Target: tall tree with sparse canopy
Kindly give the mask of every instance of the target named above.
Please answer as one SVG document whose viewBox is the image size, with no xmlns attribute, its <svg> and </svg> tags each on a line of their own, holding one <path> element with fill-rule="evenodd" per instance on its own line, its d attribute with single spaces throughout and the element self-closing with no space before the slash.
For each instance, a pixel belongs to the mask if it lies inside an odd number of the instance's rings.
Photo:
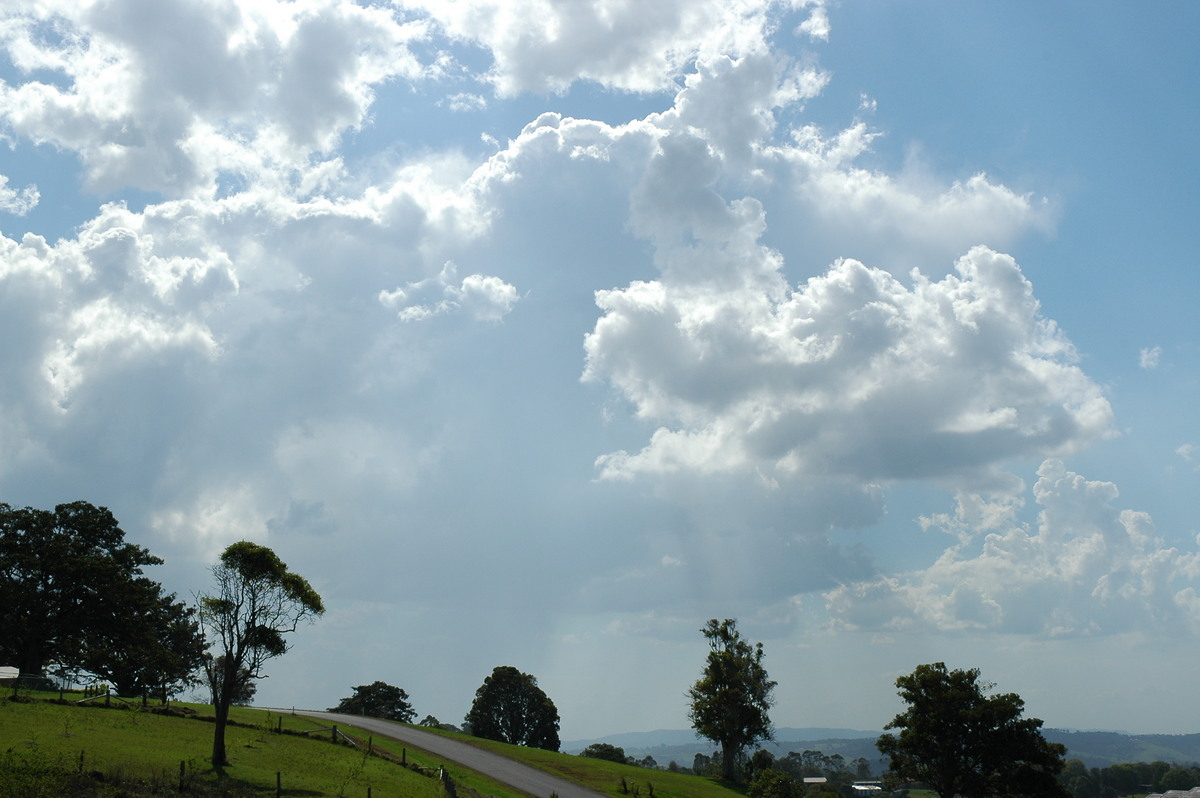
<svg viewBox="0 0 1200 798">
<path fill-rule="evenodd" d="M 495 668 L 476 692 L 475 698 L 465 720 L 471 734 L 475 736 L 520 745 L 558 751 L 560 746 L 559 733 L 559 716 L 555 705 L 539 687 L 533 675 L 522 673 L 512 666 L 501 666 Z"/>
<path fill-rule="evenodd" d="M 742 750 L 761 740 L 771 740 L 772 728 L 768 712 L 773 702 L 772 694 L 776 683 L 770 680 L 763 665 L 764 654 L 761 642 L 753 645 L 738 633 L 736 619 L 712 620 L 701 630 L 709 643 L 710 649 L 702 676 L 688 691 L 690 702 L 689 718 L 698 733 L 720 745 L 722 754 L 722 777 L 730 782 L 735 780 L 735 766 Z"/>
<path fill-rule="evenodd" d="M 303 620 L 311 620 L 325 612 L 321 598 L 304 578 L 287 570 L 286 565 L 270 548 L 246 541 L 229 545 L 213 568 L 215 586 L 213 592 L 199 596 L 199 615 L 211 649 L 209 681 L 212 688 L 215 716 L 212 762 L 214 766 L 226 766 L 225 733 L 230 707 L 248 679 L 263 678 L 262 667 L 269 659 L 285 654 L 289 647 L 284 635 L 295 631 Z"/>
<path fill-rule="evenodd" d="M 990 798 L 998 796 L 1057 798 L 1066 794 L 1056 778 L 1064 767 L 1065 747 L 1045 740 L 1040 731 L 1041 719 L 1021 717 L 1025 704 L 1015 692 L 990 696 L 984 694 L 992 686 L 979 682 L 979 669 L 949 671 L 943 662 L 918 666 L 910 675 L 900 677 L 895 684 L 908 707 L 884 728 L 898 730 L 898 734 L 885 734 L 876 742 L 879 751 L 890 758 L 892 774 L 900 779 L 924 782 L 942 798 Z"/>
</svg>

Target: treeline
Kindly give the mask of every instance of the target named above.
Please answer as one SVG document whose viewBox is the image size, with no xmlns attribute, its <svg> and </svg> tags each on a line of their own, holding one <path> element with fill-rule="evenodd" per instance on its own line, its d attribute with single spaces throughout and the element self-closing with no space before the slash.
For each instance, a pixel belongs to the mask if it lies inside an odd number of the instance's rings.
<svg viewBox="0 0 1200 798">
<path fill-rule="evenodd" d="M 1087 768 L 1083 762 L 1077 759 L 1069 759 L 1060 777 L 1060 783 L 1073 798 L 1117 798 L 1124 796 L 1166 792 L 1172 790 L 1189 790 L 1200 785 L 1200 765 L 1193 763 L 1183 765 L 1161 761 L 1117 764 L 1101 768 Z"/>
<path fill-rule="evenodd" d="M 873 780 L 874 776 L 869 760 L 861 757 L 848 761 L 840 754 L 827 755 L 816 749 L 790 753 L 778 758 L 766 749 L 759 749 L 739 763 L 738 769 L 753 786 L 763 774 L 779 774 L 766 780 L 778 782 L 770 795 L 800 793 L 816 798 L 820 796 L 839 796 L 847 798 L 855 794 L 854 783 Z M 722 753 L 716 750 L 710 755 L 696 753 L 689 768 L 672 761 L 664 766 L 648 755 L 640 759 L 626 755 L 623 748 L 606 743 L 593 743 L 580 752 L 580 756 L 590 757 L 647 768 L 719 778 L 723 770 Z M 823 779 L 823 782 L 805 784 L 805 779 Z"/>
</svg>

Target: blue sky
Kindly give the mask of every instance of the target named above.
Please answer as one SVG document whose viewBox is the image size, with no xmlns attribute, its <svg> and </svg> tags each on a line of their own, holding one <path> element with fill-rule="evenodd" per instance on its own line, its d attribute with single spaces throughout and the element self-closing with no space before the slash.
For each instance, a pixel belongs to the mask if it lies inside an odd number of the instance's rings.
<svg viewBox="0 0 1200 798">
<path fill-rule="evenodd" d="M 376 678 L 405 687 L 419 713 L 459 723 L 479 682 L 498 664 L 533 672 L 560 709 L 564 740 L 687 725 L 684 692 L 702 668 L 704 621 L 731 616 L 766 649 L 779 725 L 879 728 L 899 710 L 893 680 L 924 661 L 976 668 L 1053 727 L 1198 732 L 1188 694 L 1200 620 L 1196 497 L 1200 457 L 1195 131 L 1200 123 L 1195 4 L 665 1 L 651 6 L 610 2 L 255 2 L 8 3 L 0 21 L 0 427 L 0 501 L 40 507 L 81 498 L 111 507 L 132 539 L 167 559 L 155 576 L 183 596 L 203 589 L 219 550 L 243 537 L 268 544 L 320 590 L 329 609 L 260 685 L 260 703 L 325 707 Z"/>
</svg>

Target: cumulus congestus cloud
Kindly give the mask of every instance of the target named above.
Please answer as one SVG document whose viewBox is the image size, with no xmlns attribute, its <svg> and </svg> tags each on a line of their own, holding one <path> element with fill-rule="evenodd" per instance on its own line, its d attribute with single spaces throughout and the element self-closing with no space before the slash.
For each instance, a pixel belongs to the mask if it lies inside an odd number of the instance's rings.
<svg viewBox="0 0 1200 798">
<path fill-rule="evenodd" d="M 597 302 L 606 313 L 587 340 L 587 379 L 608 380 L 631 402 L 639 416 L 662 424 L 644 450 L 604 455 L 598 462 L 602 477 L 613 478 L 680 470 L 703 472 L 750 469 L 785 480 L 846 476 L 867 481 L 979 475 L 1013 458 L 1072 451 L 1112 431 L 1112 410 L 1099 387 L 1079 368 L 1073 347 L 1052 321 L 1042 317 L 1031 286 L 1012 258 L 979 246 L 955 263 L 956 273 L 935 282 L 914 271 L 910 287 L 886 272 L 847 259 L 794 289 L 777 286 L 774 295 L 749 280 L 731 286 L 737 263 L 710 285 L 678 285 L 666 279 L 598 293 Z"/>
<path fill-rule="evenodd" d="M 925 527 L 944 531 L 959 539 L 932 565 L 921 571 L 846 584 L 824 595 L 834 623 L 875 630 L 995 631 L 1048 638 L 1121 634 L 1139 631 L 1200 627 L 1200 607 L 1194 583 L 1200 572 L 1200 553 L 1165 545 L 1148 513 L 1117 507 L 1118 488 L 1110 482 L 1094 481 L 1066 469 L 1060 460 L 1048 459 L 1040 466 L 1032 493 L 1039 510 L 1035 524 L 1022 523 L 1017 515 L 1022 503 L 1019 497 L 960 493 L 954 512 L 921 519 Z"/>
<path fill-rule="evenodd" d="M 1050 116 L 1014 119 L 1004 91 L 978 92 L 978 59 L 947 66 L 970 38 L 956 25 L 927 26 L 923 8 L 875 10 L 871 21 L 904 19 L 920 37 L 895 36 L 896 55 L 938 39 L 919 59 L 895 59 L 856 6 L 809 0 L 460 0 L 178 0 L 13 0 L 0 9 L 0 224 L 0 500 L 45 505 L 81 497 L 111 506 L 133 537 L 164 557 L 178 579 L 204 578 L 213 553 L 237 538 L 270 542 L 327 597 L 331 615 L 306 635 L 318 653 L 293 659 L 263 687 L 278 699 L 344 693 L 344 670 L 326 666 L 354 647 L 364 668 L 413 666 L 410 690 L 443 717 L 495 662 L 519 656 L 563 698 L 564 720 L 605 717 L 603 732 L 674 725 L 704 618 L 741 616 L 787 672 L 837 662 L 836 718 L 861 695 L 860 728 L 876 724 L 892 680 L 848 685 L 847 661 L 904 673 L 912 658 L 978 635 L 990 657 L 996 640 L 1101 641 L 1138 629 L 1160 641 L 1195 617 L 1197 571 L 1184 500 L 1142 502 L 1151 489 L 1187 497 L 1198 435 L 1183 412 L 1133 486 L 1124 450 L 1168 417 L 1128 417 L 1132 392 L 1183 403 L 1194 345 L 1155 325 L 1099 337 L 1104 262 L 1096 242 L 1137 229 L 1136 212 L 1105 230 L 1081 214 L 1078 196 L 1062 155 L 1040 151 Z M 1136 280 L 1121 276 L 1121 290 L 1139 296 L 1161 275 L 1147 245 Z M 629 686 L 629 703 L 577 691 L 610 678 Z M 1023 55 L 995 61 L 1007 88 L 1031 59 Z M 418 664 L 415 639 L 446 653 L 445 668 Z M 1070 154 L 1095 156 L 1091 130 L 1072 141 Z M 1172 296 L 1189 297 L 1186 276 L 1170 280 Z"/>
</svg>

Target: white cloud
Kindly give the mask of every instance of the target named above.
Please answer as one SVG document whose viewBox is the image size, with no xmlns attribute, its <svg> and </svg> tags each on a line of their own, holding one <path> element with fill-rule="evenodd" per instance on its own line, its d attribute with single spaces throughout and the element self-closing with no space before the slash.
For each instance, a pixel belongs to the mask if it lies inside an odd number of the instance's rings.
<svg viewBox="0 0 1200 798">
<path fill-rule="evenodd" d="M 1073 449 L 1110 431 L 1112 412 L 1100 389 L 1076 366 L 1073 348 L 1052 322 L 1042 318 L 1032 288 L 1012 258 L 978 247 L 956 263 L 956 274 L 935 283 L 914 271 L 911 289 L 886 273 L 846 260 L 794 290 L 777 279 L 778 256 L 754 244 L 749 234 L 738 245 L 726 240 L 692 254 L 703 281 L 688 284 L 677 277 L 597 293 L 597 303 L 606 313 L 588 337 L 585 379 L 610 381 L 634 406 L 640 417 L 662 424 L 642 451 L 608 454 L 597 461 L 602 475 L 610 478 L 667 473 L 756 470 L 785 481 L 840 474 L 868 481 L 912 479 L 985 471 L 1010 458 Z M 752 222 L 755 210 L 732 205 L 724 210 L 729 221 Z M 695 264 L 681 254 L 680 271 Z"/>
<path fill-rule="evenodd" d="M 809 17 L 798 28 L 798 32 L 806 35 L 815 40 L 828 41 L 831 30 L 831 26 L 824 0 L 811 0 L 808 4 L 814 6 Z"/>
<path fill-rule="evenodd" d="M 1019 501 L 1007 495 L 989 501 L 978 495 L 960 494 L 956 513 L 924 520 L 927 527 L 941 527 L 959 538 L 931 567 L 920 571 L 844 585 L 826 594 L 827 608 L 837 623 L 859 628 L 929 628 L 945 631 L 986 630 L 1049 637 L 1114 634 L 1147 629 L 1200 628 L 1200 607 L 1195 600 L 1195 582 L 1200 573 L 1200 552 L 1182 552 L 1163 543 L 1147 513 L 1115 507 L 1119 492 L 1113 483 L 1087 480 L 1053 459 L 1043 462 L 1032 492 L 1040 511 L 1033 529 L 1018 520 Z"/>
<path fill-rule="evenodd" d="M 1139 353 L 1139 366 L 1145 370 L 1153 370 L 1157 368 L 1160 362 L 1161 356 L 1161 347 L 1155 345 L 1154 347 L 1141 349 Z"/>
<path fill-rule="evenodd" d="M 644 92 L 672 90 L 693 61 L 723 56 L 734 58 L 765 51 L 778 11 L 809 4 L 792 0 L 662 0 L 652 3 L 614 2 L 607 0 L 538 0 L 516 3 L 493 0 L 448 3 L 443 0 L 405 0 L 405 6 L 427 12 L 450 36 L 486 46 L 494 60 L 490 77 L 501 97 L 526 92 L 562 92 L 577 81 L 593 81 L 612 88 Z M 818 4 L 809 21 L 811 35 L 821 37 L 823 8 Z"/>
<path fill-rule="evenodd" d="M 308 170 L 310 156 L 330 151 L 344 132 L 363 125 L 377 85 L 392 78 L 419 80 L 424 72 L 407 45 L 425 36 L 424 26 L 403 20 L 386 9 L 333 0 L 286 3 L 264 0 L 258 3 L 216 2 L 145 3 L 138 0 L 118 0 L 100 4 L 14 2 L 0 12 L 0 42 L 27 81 L 0 85 L 0 118 L 18 136 L 78 153 L 92 187 L 105 192 L 129 185 L 177 196 L 212 191 L 219 174 L 279 173 L 286 178 Z"/>
<path fill-rule="evenodd" d="M 457 281 L 457 270 L 453 263 L 447 262 L 441 273 L 435 277 L 407 284 L 402 288 L 380 291 L 379 300 L 384 306 L 397 311 L 400 321 L 418 321 L 455 312 L 463 312 L 480 321 L 499 321 L 512 310 L 519 298 L 515 287 L 496 277 L 474 274 Z"/>
<path fill-rule="evenodd" d="M 981 242 L 995 248 L 1031 229 L 1047 228 L 1051 223 L 1051 207 L 1027 194 L 1018 193 L 980 173 L 954 181 L 948 186 L 915 161 L 899 176 L 869 170 L 855 164 L 881 134 L 860 121 L 832 136 L 825 136 L 819 128 L 806 124 L 791 131 L 792 144 L 777 147 L 775 154 L 786 167 L 787 181 L 804 216 L 819 220 L 827 235 L 837 235 L 851 251 L 878 251 L 875 240 L 884 241 L 893 258 L 899 253 L 901 262 L 924 259 L 935 253 L 959 253 Z"/>
<path fill-rule="evenodd" d="M 40 194 L 36 185 L 30 185 L 18 190 L 8 186 L 8 177 L 0 174 L 0 211 L 22 217 L 39 204 Z"/>
</svg>

